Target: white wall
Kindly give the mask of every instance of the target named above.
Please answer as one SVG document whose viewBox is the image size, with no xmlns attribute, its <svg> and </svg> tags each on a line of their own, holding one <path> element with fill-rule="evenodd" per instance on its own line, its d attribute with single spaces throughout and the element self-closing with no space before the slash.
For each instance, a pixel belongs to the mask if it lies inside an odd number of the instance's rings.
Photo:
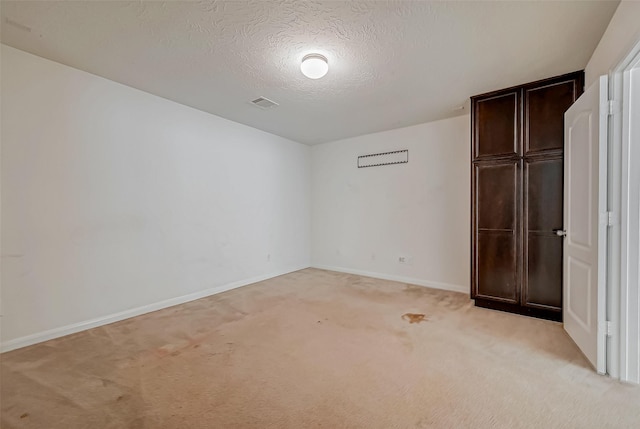
<svg viewBox="0 0 640 429">
<path fill-rule="evenodd" d="M 309 266 L 310 204 L 310 148 L 297 143 L 248 127 L 2 45 L 2 279 L 3 349 L 10 349 L 269 277 Z"/>
<path fill-rule="evenodd" d="M 464 116 L 319 145 L 312 148 L 312 266 L 406 281 L 424 285 L 469 292 L 470 267 L 470 117 Z M 357 156 L 408 148 L 409 163 L 357 169 Z M 403 265 L 398 262 L 399 255 L 411 258 L 411 263 Z"/>
<path fill-rule="evenodd" d="M 640 1 L 636 0 L 622 0 L 612 18 L 608 26 L 585 69 L 585 88 L 588 88 L 591 84 L 597 80 L 599 76 L 608 74 L 623 58 L 640 39 Z"/>
</svg>

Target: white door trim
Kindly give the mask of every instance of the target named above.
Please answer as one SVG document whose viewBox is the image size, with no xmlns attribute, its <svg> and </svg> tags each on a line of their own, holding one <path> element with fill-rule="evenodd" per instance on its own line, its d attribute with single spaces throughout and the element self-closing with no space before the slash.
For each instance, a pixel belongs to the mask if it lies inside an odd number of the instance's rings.
<svg viewBox="0 0 640 429">
<path fill-rule="evenodd" d="M 610 166 L 609 186 L 611 198 L 609 202 L 610 210 L 619 213 L 619 223 L 615 222 L 610 232 L 609 261 L 610 259 L 608 300 L 611 304 L 608 309 L 609 320 L 615 321 L 613 334 L 609 341 L 609 351 L 608 372 L 611 376 L 630 383 L 640 383 L 640 336 L 637 331 L 640 324 L 640 274 L 638 267 L 640 260 L 640 155 L 640 135 L 637 124 L 630 122 L 630 81 L 631 70 L 640 68 L 640 41 L 611 73 L 610 80 L 609 97 L 613 105 L 610 121 L 609 151 L 612 162 Z M 640 83 L 634 81 L 634 86 Z"/>
</svg>

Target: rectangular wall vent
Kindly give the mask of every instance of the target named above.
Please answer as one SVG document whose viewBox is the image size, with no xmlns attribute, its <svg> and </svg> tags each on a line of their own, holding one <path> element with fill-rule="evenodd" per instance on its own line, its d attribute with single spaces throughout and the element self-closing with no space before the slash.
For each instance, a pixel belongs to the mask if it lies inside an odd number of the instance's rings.
<svg viewBox="0 0 640 429">
<path fill-rule="evenodd" d="M 260 97 L 256 99 L 251 101 L 252 104 L 263 109 L 268 109 L 275 106 L 279 106 L 277 105 L 279 104 L 265 97 Z"/>
<path fill-rule="evenodd" d="M 399 150 L 397 151 L 381 153 L 359 156 L 357 164 L 358 168 L 362 168 L 396 164 L 408 163 L 408 150 Z"/>
</svg>

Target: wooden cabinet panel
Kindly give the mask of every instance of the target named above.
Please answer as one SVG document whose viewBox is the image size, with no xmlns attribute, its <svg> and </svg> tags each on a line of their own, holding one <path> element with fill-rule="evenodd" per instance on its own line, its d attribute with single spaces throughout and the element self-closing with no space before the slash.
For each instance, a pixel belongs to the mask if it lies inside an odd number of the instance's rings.
<svg viewBox="0 0 640 429">
<path fill-rule="evenodd" d="M 575 102 L 578 82 L 574 79 L 564 81 L 551 83 L 547 85 L 525 88 L 524 97 L 525 131 L 524 135 L 525 145 L 525 155 L 554 150 L 563 150 L 564 124 L 564 112 Z"/>
<path fill-rule="evenodd" d="M 524 305 L 547 308 L 562 311 L 562 269 L 563 238 L 555 235 L 530 232 L 527 237 L 526 258 Z"/>
<path fill-rule="evenodd" d="M 478 233 L 477 240 L 477 257 L 476 285 L 477 289 L 476 296 L 483 298 L 492 298 L 514 303 L 518 303 L 517 258 L 517 242 L 515 232 L 483 231 Z"/>
<path fill-rule="evenodd" d="M 475 164 L 477 222 L 478 229 L 508 230 L 512 231 L 516 228 L 518 184 L 518 161 L 508 161 L 504 164 Z"/>
<path fill-rule="evenodd" d="M 511 91 L 473 100 L 474 130 L 473 128 L 474 159 L 493 156 L 510 156 L 517 155 L 521 152 L 519 148 L 520 110 L 520 91 Z"/>
<path fill-rule="evenodd" d="M 525 214 L 526 218 L 525 225 L 528 231 L 551 233 L 555 229 L 562 229 L 563 221 L 563 159 L 560 155 L 553 158 L 535 159 L 526 159 L 524 167 L 524 192 Z"/>
<path fill-rule="evenodd" d="M 525 232 L 524 237 L 525 265 L 523 286 L 525 290 L 523 305 L 553 309 L 561 312 L 562 306 L 562 270 L 563 238 L 558 236 L 554 233 L 554 229 L 562 229 L 563 223 L 563 160 L 561 156 L 538 158 L 525 160 L 524 169 L 524 182 Z"/>
<path fill-rule="evenodd" d="M 505 160 L 497 162 L 479 162 L 474 164 L 473 180 L 474 184 L 474 222 L 476 234 L 474 236 L 474 296 L 495 299 L 505 302 L 517 303 L 519 299 L 518 260 L 519 248 L 518 231 L 521 161 L 515 160 Z"/>
</svg>

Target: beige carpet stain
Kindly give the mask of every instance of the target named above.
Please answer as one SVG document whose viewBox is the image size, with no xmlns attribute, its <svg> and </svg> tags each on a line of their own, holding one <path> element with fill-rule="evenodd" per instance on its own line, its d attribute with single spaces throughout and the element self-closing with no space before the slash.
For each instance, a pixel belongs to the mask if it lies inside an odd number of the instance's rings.
<svg viewBox="0 0 640 429">
<path fill-rule="evenodd" d="M 225 293 L 4 354 L 0 358 L 1 382 L 1 428 L 32 428 L 458 428 L 640 428 L 640 389 L 595 374 L 562 328 L 561 324 L 473 307 L 467 295 L 316 269 L 307 269 Z"/>
<path fill-rule="evenodd" d="M 428 321 L 425 314 L 407 313 L 405 313 L 400 317 L 404 320 L 408 321 L 410 324 L 424 322 L 424 321 Z"/>
</svg>

